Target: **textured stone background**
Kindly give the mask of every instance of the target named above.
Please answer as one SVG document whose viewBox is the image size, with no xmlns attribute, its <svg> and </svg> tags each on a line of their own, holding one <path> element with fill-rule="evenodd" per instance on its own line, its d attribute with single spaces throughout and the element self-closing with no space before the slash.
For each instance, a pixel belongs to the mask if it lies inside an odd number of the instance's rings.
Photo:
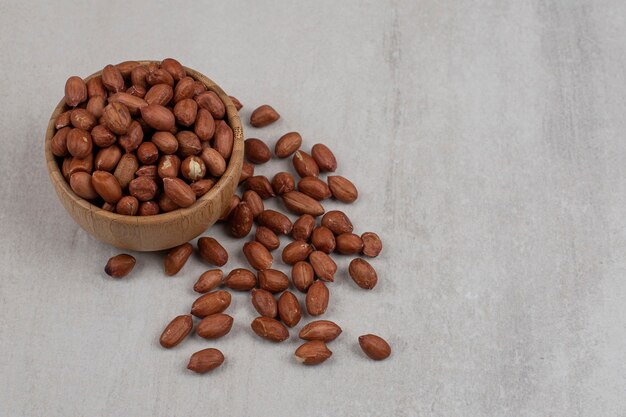
<svg viewBox="0 0 626 417">
<path fill-rule="evenodd" d="M 0 5 L 0 113 L 2 128 L 0 222 L 0 416 L 297 416 L 626 416 L 626 142 L 623 137 L 626 126 L 626 3 L 620 0 L 502 1 L 421 0 L 417 1 L 211 2 L 32 2 L 3 1 Z M 374 292 L 361 291 L 346 277 L 347 259 L 342 259 L 327 317 L 344 327 L 342 338 L 330 344 L 335 356 L 320 368 L 303 368 L 291 359 L 296 337 L 278 347 L 257 339 L 248 328 L 254 313 L 245 294 L 236 294 L 230 311 L 237 321 L 231 335 L 213 343 L 194 337 L 170 352 L 158 347 L 158 336 L 170 317 L 186 312 L 194 298 L 191 285 L 206 266 L 193 259 L 176 278 L 163 277 L 160 254 L 139 255 L 136 270 L 127 280 L 115 281 L 101 273 L 106 260 L 119 251 L 96 241 L 76 226 L 58 202 L 47 177 L 42 148 L 45 125 L 69 74 L 87 75 L 113 61 L 171 56 L 209 76 L 244 103 L 244 119 L 257 104 L 272 103 L 284 118 L 262 131 L 246 127 L 246 136 L 259 136 L 272 144 L 283 132 L 300 130 L 308 147 L 319 141 L 329 144 L 339 158 L 339 172 L 353 179 L 361 191 L 360 201 L 346 209 L 359 231 L 378 230 L 386 245 L 383 255 L 373 262 L 381 279 Z M 222 349 L 228 360 L 212 375 L 198 376 L 184 370 L 189 354 L 210 345 Z M 384 335 L 394 347 L 394 356 L 382 363 L 369 362 L 360 352 L 355 338 L 368 331 Z M 207 233 L 224 239 L 233 253 L 228 269 L 243 265 L 238 242 L 228 240 L 218 226 Z M 284 160 L 258 170 L 266 175 L 289 166 Z"/>
</svg>

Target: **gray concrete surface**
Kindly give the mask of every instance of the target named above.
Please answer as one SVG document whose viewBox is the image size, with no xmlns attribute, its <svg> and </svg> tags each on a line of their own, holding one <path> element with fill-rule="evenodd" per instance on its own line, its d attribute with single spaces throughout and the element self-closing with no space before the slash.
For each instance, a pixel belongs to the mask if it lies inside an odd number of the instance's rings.
<svg viewBox="0 0 626 417">
<path fill-rule="evenodd" d="M 564 416 L 626 416 L 626 140 L 626 3 L 622 1 L 500 1 L 422 0 L 418 1 L 318 2 L 41 2 L 0 2 L 1 231 L 0 247 L 0 416 Z M 308 147 L 317 142 L 329 143 L 339 159 L 339 172 L 353 179 L 361 191 L 360 201 L 346 209 L 360 232 L 374 230 L 384 238 L 385 252 L 373 262 L 381 280 L 374 292 L 359 291 L 346 275 L 348 258 L 342 258 L 327 317 L 343 326 L 343 336 L 331 344 L 333 358 L 318 368 L 302 368 L 291 359 L 297 337 L 277 347 L 256 339 L 248 328 L 254 313 L 245 294 L 236 294 L 230 311 L 237 321 L 229 336 L 212 343 L 193 337 L 170 352 L 158 347 L 158 336 L 170 317 L 187 312 L 194 295 L 190 286 L 206 267 L 194 258 L 175 279 L 161 273 L 161 254 L 139 254 L 137 268 L 127 280 L 113 281 L 101 272 L 106 260 L 119 251 L 96 241 L 76 226 L 57 201 L 43 163 L 43 135 L 48 116 L 62 94 L 65 80 L 71 74 L 86 75 L 112 61 L 173 56 L 210 76 L 244 103 L 244 119 L 257 104 L 272 103 L 284 118 L 262 131 L 246 127 L 246 134 L 273 142 L 285 131 L 300 130 Z M 228 359 L 223 367 L 211 375 L 197 376 L 184 369 L 190 353 L 210 345 L 220 348 Z M 394 355 L 384 363 L 369 362 L 359 351 L 355 338 L 366 332 L 380 333 L 393 344 Z M 237 243 L 216 227 L 207 233 L 225 241 L 233 256 L 226 270 L 244 265 Z M 265 174 L 289 167 L 283 160 L 258 169 Z"/>
</svg>

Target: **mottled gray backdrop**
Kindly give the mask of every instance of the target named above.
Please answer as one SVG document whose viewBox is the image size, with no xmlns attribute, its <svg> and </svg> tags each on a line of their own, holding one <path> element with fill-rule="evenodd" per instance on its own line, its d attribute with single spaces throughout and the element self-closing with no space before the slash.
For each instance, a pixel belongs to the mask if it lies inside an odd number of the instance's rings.
<svg viewBox="0 0 626 417">
<path fill-rule="evenodd" d="M 44 416 L 626 416 L 626 2 L 619 0 L 419 1 L 213 2 L 183 1 L 158 4 L 146 1 L 23 2 L 5 0 L 0 3 L 0 176 L 0 417 Z M 168 319 L 186 312 L 194 298 L 191 285 L 206 266 L 194 258 L 176 278 L 162 276 L 161 254 L 138 255 L 137 269 L 125 280 L 115 281 L 102 274 L 104 263 L 119 250 L 96 241 L 75 225 L 58 202 L 47 177 L 42 148 L 46 120 L 63 93 L 65 78 L 74 74 L 85 76 L 111 62 L 169 55 L 206 74 L 243 102 L 245 120 L 256 105 L 272 103 L 282 115 L 280 122 L 261 130 L 246 127 L 245 134 L 273 142 L 288 130 L 300 130 L 307 145 L 326 142 L 339 158 L 338 172 L 352 178 L 360 190 L 360 200 L 346 209 L 360 232 L 375 230 L 384 238 L 385 252 L 373 262 L 381 282 L 371 293 L 358 289 L 346 275 L 348 258 L 341 259 L 327 317 L 342 325 L 344 334 L 330 345 L 334 357 L 318 368 L 304 368 L 291 359 L 298 338 L 276 346 L 257 339 L 248 328 L 253 315 L 247 294 L 235 294 L 230 312 L 236 319 L 234 330 L 224 339 L 209 343 L 194 336 L 171 352 L 158 347 L 158 336 Z M 210 345 L 222 349 L 227 358 L 224 366 L 211 375 L 197 376 L 184 369 L 189 354 Z M 369 332 L 381 334 L 394 346 L 393 357 L 380 364 L 367 360 L 357 347 L 356 336 Z M 207 232 L 225 241 L 233 256 L 226 270 L 244 265 L 238 242 L 226 238 L 221 227 Z M 290 167 L 284 160 L 257 169 L 265 175 Z"/>
</svg>

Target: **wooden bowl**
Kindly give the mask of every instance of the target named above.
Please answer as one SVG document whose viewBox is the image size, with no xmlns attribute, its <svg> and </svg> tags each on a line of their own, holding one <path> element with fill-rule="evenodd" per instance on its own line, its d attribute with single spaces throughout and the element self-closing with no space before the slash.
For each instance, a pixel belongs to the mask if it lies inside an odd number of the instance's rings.
<svg viewBox="0 0 626 417">
<path fill-rule="evenodd" d="M 215 92 L 225 105 L 227 120 L 234 133 L 234 143 L 232 153 L 226 171 L 213 188 L 189 207 L 151 216 L 128 216 L 109 212 L 88 202 L 74 193 L 65 179 L 51 150 L 51 140 L 55 132 L 54 122 L 57 116 L 67 109 L 64 100 L 59 103 L 52 114 L 46 133 L 45 144 L 45 156 L 50 177 L 60 201 L 73 219 L 85 230 L 100 240 L 122 249 L 141 251 L 153 251 L 167 249 L 189 241 L 202 233 L 209 227 L 214 224 L 226 208 L 237 187 L 242 168 L 244 148 L 242 124 L 237 110 L 227 94 L 214 82 L 202 74 L 188 68 L 184 68 L 189 76 L 205 84 L 208 90 Z M 101 70 L 86 79 L 101 75 Z M 140 61 L 145 64 L 155 61 Z"/>
</svg>

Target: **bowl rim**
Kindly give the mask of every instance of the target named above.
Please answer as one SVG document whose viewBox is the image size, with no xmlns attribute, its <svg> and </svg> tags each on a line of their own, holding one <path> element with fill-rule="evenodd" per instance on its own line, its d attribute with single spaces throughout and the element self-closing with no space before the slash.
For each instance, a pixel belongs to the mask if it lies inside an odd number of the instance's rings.
<svg viewBox="0 0 626 417">
<path fill-rule="evenodd" d="M 224 173 L 208 192 L 199 198 L 189 207 L 176 209 L 172 211 L 149 216 L 131 216 L 110 212 L 93 204 L 74 193 L 69 184 L 62 174 L 61 169 L 51 149 L 51 140 L 56 132 L 55 123 L 57 116 L 68 109 L 63 97 L 54 110 L 47 127 L 44 146 L 46 162 L 51 180 L 77 204 L 90 211 L 94 215 L 118 223 L 136 226 L 160 224 L 178 220 L 208 206 L 220 194 L 232 177 L 236 176 L 235 181 L 239 181 L 243 159 L 242 154 L 237 158 L 231 157 Z M 187 75 L 204 84 L 208 90 L 216 93 L 225 106 L 228 123 L 233 131 L 233 156 L 236 148 L 243 147 L 243 129 L 239 113 L 232 101 L 219 85 L 201 73 L 193 69 L 183 66 Z M 138 60 L 140 65 L 155 63 L 160 65 L 161 61 L 153 60 Z M 102 69 L 83 79 L 85 82 L 102 74 Z"/>
</svg>

